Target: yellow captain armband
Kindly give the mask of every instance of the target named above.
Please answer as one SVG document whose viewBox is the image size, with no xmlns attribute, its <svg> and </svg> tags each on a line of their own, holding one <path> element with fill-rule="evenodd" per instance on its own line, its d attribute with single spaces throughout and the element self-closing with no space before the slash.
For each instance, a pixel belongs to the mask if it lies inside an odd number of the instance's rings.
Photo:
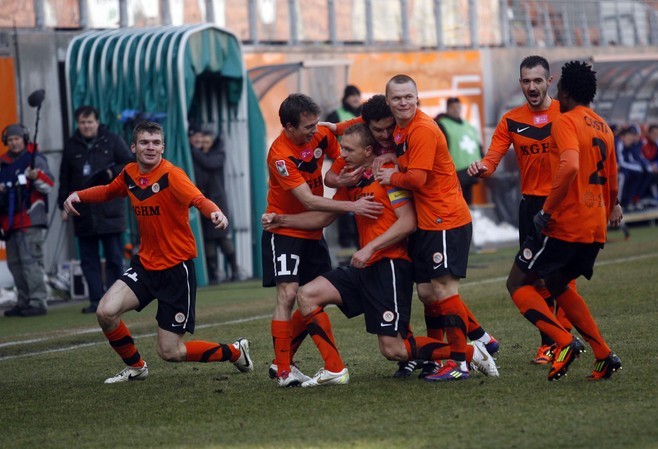
<svg viewBox="0 0 658 449">
<path fill-rule="evenodd" d="M 412 198 L 412 193 L 408 190 L 397 188 L 390 188 L 387 193 L 390 201 L 392 205 L 400 204 L 402 202 L 410 201 Z"/>
</svg>

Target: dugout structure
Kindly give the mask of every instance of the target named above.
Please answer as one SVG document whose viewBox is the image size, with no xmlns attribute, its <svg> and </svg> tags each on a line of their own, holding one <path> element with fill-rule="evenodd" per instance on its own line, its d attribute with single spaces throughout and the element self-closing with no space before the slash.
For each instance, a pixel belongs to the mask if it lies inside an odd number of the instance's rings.
<svg viewBox="0 0 658 449">
<path fill-rule="evenodd" d="M 212 124 L 224 140 L 226 153 L 225 181 L 238 263 L 247 277 L 260 276 L 260 213 L 264 211 L 267 174 L 265 164 L 265 128 L 262 115 L 245 69 L 240 43 L 234 34 L 211 24 L 167 26 L 145 28 L 128 28 L 86 32 L 75 37 L 68 46 L 65 64 L 68 116 L 72 129 L 75 125 L 73 113 L 79 106 L 89 104 L 98 108 L 101 122 L 107 124 L 110 130 L 124 136 L 129 143 L 135 118 L 141 116 L 160 122 L 164 128 L 166 145 L 165 158 L 183 169 L 194 181 L 194 172 L 188 140 L 188 122 Z M 207 284 L 204 253 L 199 212 L 192 208 L 189 222 L 196 237 L 199 256 L 196 260 L 199 286 Z"/>
</svg>

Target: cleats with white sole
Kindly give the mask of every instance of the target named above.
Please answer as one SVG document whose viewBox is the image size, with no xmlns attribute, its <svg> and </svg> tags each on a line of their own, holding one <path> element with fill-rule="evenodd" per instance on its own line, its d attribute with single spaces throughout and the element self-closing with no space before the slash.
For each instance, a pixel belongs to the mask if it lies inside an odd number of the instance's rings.
<svg viewBox="0 0 658 449">
<path fill-rule="evenodd" d="M 349 373 L 347 368 L 345 368 L 339 372 L 332 372 L 327 370 L 323 368 L 311 379 L 301 384 L 303 388 L 322 386 L 339 385 L 344 385 L 349 383 Z"/>
<path fill-rule="evenodd" d="M 106 384 L 112 384 L 116 383 L 132 381 L 141 380 L 145 380 L 148 376 L 148 370 L 146 362 L 142 368 L 128 366 L 114 376 L 106 379 L 104 382 Z"/>
</svg>

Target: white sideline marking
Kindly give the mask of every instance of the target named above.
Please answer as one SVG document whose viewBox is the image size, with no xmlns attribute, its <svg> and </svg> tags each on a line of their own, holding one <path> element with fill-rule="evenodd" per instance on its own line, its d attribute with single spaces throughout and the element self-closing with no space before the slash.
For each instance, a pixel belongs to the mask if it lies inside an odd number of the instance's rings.
<svg viewBox="0 0 658 449">
<path fill-rule="evenodd" d="M 93 333 L 101 332 L 99 328 L 89 328 L 58 335 L 52 337 L 15 341 L 0 343 L 0 348 L 19 345 L 35 343 L 53 340 L 60 338 Z M 77 349 L 107 343 L 106 342 L 94 342 L 75 345 L 59 348 L 7 356 L 0 356 L 0 362 L 7 360 L 32 356 L 54 353 Z M 647 254 L 598 262 L 594 266 L 603 266 L 636 261 L 658 257 L 658 254 Z M 271 318 L 271 314 L 239 319 L 224 322 L 212 323 L 196 326 L 197 329 L 201 329 L 223 325 L 230 325 L 253 321 L 267 318 Z M 503 276 L 483 280 L 461 283 L 460 288 L 468 287 L 500 282 L 506 280 L 508 276 Z M 158 335 L 155 333 L 148 333 L 134 336 L 137 338 L 152 337 Z"/>
</svg>

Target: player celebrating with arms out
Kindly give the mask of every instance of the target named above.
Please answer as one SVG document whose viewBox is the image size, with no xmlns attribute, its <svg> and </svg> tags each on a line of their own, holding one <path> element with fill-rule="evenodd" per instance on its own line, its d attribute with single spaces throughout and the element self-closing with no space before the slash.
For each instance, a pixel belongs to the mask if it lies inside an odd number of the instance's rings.
<svg viewBox="0 0 658 449">
<path fill-rule="evenodd" d="M 202 341 L 183 342 L 182 337 L 186 332 L 193 333 L 195 324 L 196 277 L 193 259 L 197 256 L 195 240 L 189 224 L 189 208 L 194 205 L 220 229 L 228 225 L 227 219 L 218 206 L 204 196 L 181 169 L 163 159 L 164 146 L 164 131 L 158 123 L 144 122 L 137 125 L 133 132 L 131 150 L 136 155 L 136 162 L 127 164 L 120 174 L 109 184 L 71 193 L 64 203 L 64 210 L 70 215 L 79 216 L 75 204 L 82 202 L 97 203 L 128 196 L 136 216 L 141 238 L 139 252 L 132 260 L 130 268 L 114 283 L 101 300 L 96 313 L 100 325 L 111 346 L 128 366 L 116 375 L 105 380 L 107 384 L 144 379 L 148 376 L 148 368 L 137 349 L 130 332 L 120 316 L 131 310 L 141 311 L 157 297 L 158 307 L 156 318 L 158 322 L 157 352 L 162 359 L 172 362 L 209 362 L 230 361 L 242 372 L 253 371 L 253 364 L 249 355 L 249 341 L 242 337 L 232 344 L 225 344 Z"/>
</svg>

